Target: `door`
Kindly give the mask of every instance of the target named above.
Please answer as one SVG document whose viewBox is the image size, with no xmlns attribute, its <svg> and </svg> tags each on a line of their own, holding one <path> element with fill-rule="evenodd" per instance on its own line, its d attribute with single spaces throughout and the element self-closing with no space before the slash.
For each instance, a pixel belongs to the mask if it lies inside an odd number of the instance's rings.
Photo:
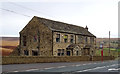
<svg viewBox="0 0 120 74">
<path fill-rule="evenodd" d="M 70 56 L 70 51 L 67 51 L 67 56 Z"/>
</svg>

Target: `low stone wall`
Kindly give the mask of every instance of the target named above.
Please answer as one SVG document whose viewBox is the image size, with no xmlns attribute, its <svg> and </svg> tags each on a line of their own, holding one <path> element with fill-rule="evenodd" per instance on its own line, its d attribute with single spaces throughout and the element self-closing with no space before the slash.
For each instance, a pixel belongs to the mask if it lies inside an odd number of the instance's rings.
<svg viewBox="0 0 120 74">
<path fill-rule="evenodd" d="M 34 56 L 5 56 L 3 57 L 2 58 L 2 63 L 3 65 L 8 64 L 22 64 L 37 63 L 43 63 L 58 62 L 72 62 L 87 61 L 91 61 L 93 60 L 94 61 L 100 61 L 101 60 L 100 56 L 94 56 L 92 59 L 92 60 L 91 59 L 89 56 L 66 56 L 62 57 L 54 56 L 47 56 L 49 57 L 45 56 L 46 57 L 42 56 L 38 56 L 40 57 Z M 104 60 L 111 60 L 115 58 L 108 57 L 104 57 Z"/>
<path fill-rule="evenodd" d="M 116 58 L 113 56 L 103 56 L 103 60 L 105 61 L 106 60 L 112 60 Z M 102 57 L 100 56 L 93 56 L 92 61 L 101 61 L 102 59 Z"/>
</svg>

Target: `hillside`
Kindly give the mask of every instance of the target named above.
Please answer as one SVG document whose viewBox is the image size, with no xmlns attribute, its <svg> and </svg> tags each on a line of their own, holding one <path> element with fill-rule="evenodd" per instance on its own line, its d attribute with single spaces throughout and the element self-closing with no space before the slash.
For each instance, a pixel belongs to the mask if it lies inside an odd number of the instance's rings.
<svg viewBox="0 0 120 74">
<path fill-rule="evenodd" d="M 2 56 L 7 56 L 8 55 L 18 46 L 19 42 L 19 38 L 17 37 L 0 37 L 0 43 L 1 41 L 0 46 L 0 51 L 2 51 Z"/>
<path fill-rule="evenodd" d="M 98 48 L 100 44 L 103 43 L 104 47 L 107 47 L 105 48 L 109 47 L 109 38 L 97 38 L 96 40 L 96 44 Z M 118 38 L 110 38 L 110 47 L 113 48 L 118 48 Z"/>
<path fill-rule="evenodd" d="M 101 42 L 102 41 L 109 42 L 109 38 L 96 38 L 96 42 Z M 118 41 L 118 38 L 110 38 L 110 41 Z"/>
<path fill-rule="evenodd" d="M 19 37 L 0 37 L 0 41 L 1 43 L 0 43 L 0 49 L 2 51 L 2 55 L 5 56 L 9 55 L 19 45 Z M 97 44 L 97 46 L 99 46 L 100 42 L 104 42 L 104 44 L 105 46 L 108 47 L 108 43 L 109 43 L 109 38 L 96 38 L 96 44 Z M 117 47 L 117 44 L 115 43 L 114 42 L 118 42 L 118 39 L 117 38 L 111 38 L 110 40 L 111 40 L 111 46 L 114 46 L 116 48 Z M 112 42 L 113 42 L 113 43 Z"/>
</svg>

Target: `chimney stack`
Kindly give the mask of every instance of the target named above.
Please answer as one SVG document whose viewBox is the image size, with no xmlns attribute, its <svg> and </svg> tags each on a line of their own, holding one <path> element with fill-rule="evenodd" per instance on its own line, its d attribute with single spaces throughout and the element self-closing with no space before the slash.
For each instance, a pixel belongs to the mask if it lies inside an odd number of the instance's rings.
<svg viewBox="0 0 120 74">
<path fill-rule="evenodd" d="M 88 29 L 87 24 L 85 28 L 87 31 Z"/>
</svg>

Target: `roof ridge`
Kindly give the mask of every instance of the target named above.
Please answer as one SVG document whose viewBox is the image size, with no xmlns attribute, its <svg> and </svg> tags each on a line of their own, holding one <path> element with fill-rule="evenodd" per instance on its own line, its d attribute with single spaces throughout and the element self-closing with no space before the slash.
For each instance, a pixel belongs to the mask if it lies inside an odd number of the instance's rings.
<svg viewBox="0 0 120 74">
<path fill-rule="evenodd" d="M 40 19 L 40 23 L 41 22 L 45 25 L 52 30 L 56 31 L 67 32 L 77 34 L 81 34 L 89 36 L 92 36 L 97 37 L 95 36 L 83 27 L 76 25 L 66 23 L 58 21 L 53 20 L 40 17 L 36 16 L 33 17 L 36 17 L 39 21 Z"/>
<path fill-rule="evenodd" d="M 63 22 L 59 21 L 57 21 L 49 19 L 43 17 L 33 16 L 39 18 L 39 19 L 43 19 L 55 22 L 64 24 L 69 25 L 75 26 L 78 27 L 84 28 L 84 27 L 76 25 Z"/>
</svg>

